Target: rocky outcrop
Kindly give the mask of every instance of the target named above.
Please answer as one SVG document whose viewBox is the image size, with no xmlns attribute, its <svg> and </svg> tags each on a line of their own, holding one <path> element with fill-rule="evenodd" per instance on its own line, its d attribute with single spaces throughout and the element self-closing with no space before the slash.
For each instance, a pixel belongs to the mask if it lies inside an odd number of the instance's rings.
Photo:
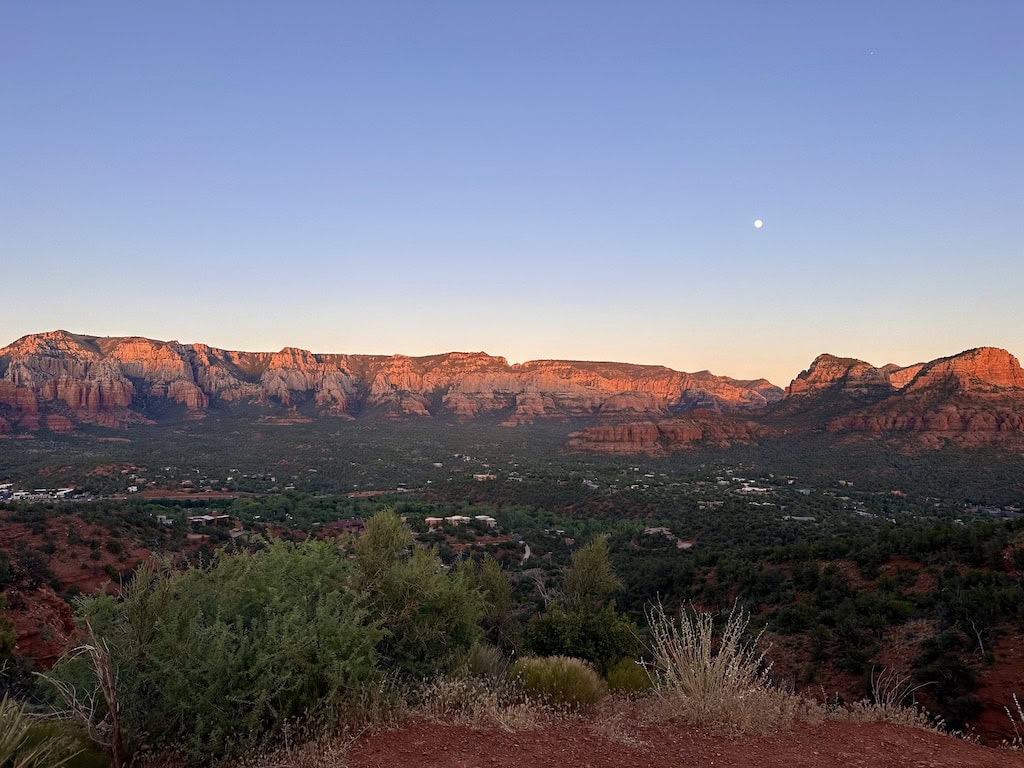
<svg viewBox="0 0 1024 768">
<path fill-rule="evenodd" d="M 713 413 L 696 414 L 657 421 L 616 423 L 594 427 L 571 434 L 565 448 L 572 451 L 619 455 L 641 454 L 659 456 L 697 445 L 712 445 L 724 448 L 735 443 L 751 443 L 771 433 L 770 429 L 758 423 Z"/>
<path fill-rule="evenodd" d="M 841 358 L 828 354 L 818 355 L 807 370 L 800 373 L 787 388 L 785 396 L 790 397 L 806 394 L 814 394 L 829 390 L 839 389 L 857 392 L 862 392 L 880 388 L 890 390 L 894 388 L 894 381 L 902 378 L 900 371 L 906 370 L 893 365 L 877 368 L 863 361 L 851 358 Z"/>
<path fill-rule="evenodd" d="M 860 433 L 910 436 L 925 444 L 939 445 L 949 441 L 966 446 L 1024 438 L 1024 373 L 1017 359 L 1004 350 L 984 347 L 966 351 L 960 354 L 903 368 L 895 366 L 873 367 L 861 362 L 821 356 L 787 388 L 790 411 L 801 395 L 812 393 L 823 395 L 848 394 L 851 390 L 870 391 L 876 396 L 874 401 L 843 409 L 827 420 L 826 428 L 833 433 Z"/>
<path fill-rule="evenodd" d="M 9 381 L 0 381 L 0 413 L 6 413 L 5 423 L 10 427 L 15 426 L 25 430 L 34 430 L 39 428 L 38 400 L 32 389 L 26 386 L 19 386 Z"/>
<path fill-rule="evenodd" d="M 918 366 L 918 370 L 906 385 L 907 391 L 923 390 L 934 386 L 951 386 L 963 391 L 987 391 L 1024 389 L 1024 373 L 1017 358 L 1006 351 L 998 348 L 983 347 L 966 351 L 957 355 L 940 359 Z"/>
<path fill-rule="evenodd" d="M 741 381 L 702 372 L 691 374 L 656 366 L 546 360 L 510 365 L 505 359 L 481 353 L 451 353 L 424 357 L 355 355 L 321 355 L 290 347 L 275 353 L 248 353 L 134 337 L 99 338 L 58 331 L 24 337 L 0 352 L 0 412 L 15 429 L 66 428 L 67 423 L 118 426 L 150 420 L 160 403 L 178 404 L 190 415 L 200 416 L 212 406 L 243 402 L 285 407 L 291 411 L 352 417 L 371 412 L 390 418 L 449 416 L 463 419 L 494 417 L 511 426 L 545 418 L 665 416 L 700 408 L 718 411 L 756 410 L 780 399 L 783 391 L 765 380 Z"/>
</svg>

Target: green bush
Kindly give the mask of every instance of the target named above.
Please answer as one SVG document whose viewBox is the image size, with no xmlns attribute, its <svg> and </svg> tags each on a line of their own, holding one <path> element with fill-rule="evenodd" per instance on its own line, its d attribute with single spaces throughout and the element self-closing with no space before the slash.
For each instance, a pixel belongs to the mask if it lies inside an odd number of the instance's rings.
<svg viewBox="0 0 1024 768">
<path fill-rule="evenodd" d="M 444 570 L 436 552 L 414 547 L 410 533 L 403 529 L 400 518 L 386 507 L 368 520 L 364 532 L 356 542 L 357 585 L 368 595 L 370 608 L 379 619 L 385 635 L 377 647 L 382 662 L 408 676 L 427 678 L 453 671 L 463 664 L 469 651 L 481 636 L 479 622 L 484 612 L 482 596 L 477 588 L 472 561 L 467 561 L 449 572 Z"/>
<path fill-rule="evenodd" d="M 606 694 L 605 683 L 589 664 L 582 660 L 563 656 L 546 657 L 524 657 L 515 663 L 511 676 L 520 683 L 531 698 L 551 705 L 573 709 L 584 709 L 596 705 Z"/>
<path fill-rule="evenodd" d="M 466 671 L 470 676 L 487 680 L 498 681 L 505 678 L 509 667 L 510 661 L 500 649 L 494 646 L 482 642 L 474 645 L 467 656 L 466 661 Z"/>
<path fill-rule="evenodd" d="M 107 644 L 118 678 L 121 719 L 130 750 L 142 743 L 184 749 L 197 762 L 249 749 L 278 733 L 287 721 L 326 713 L 376 677 L 375 646 L 382 634 L 368 617 L 364 599 L 350 588 L 351 567 L 342 551 L 330 543 L 311 541 L 297 544 L 275 541 L 261 552 L 218 557 L 208 569 L 191 569 L 177 574 L 143 565 L 118 600 L 103 595 L 82 603 L 98 637 Z M 53 674 L 86 695 L 96 687 L 95 673 L 81 656 L 58 665 Z"/>
<path fill-rule="evenodd" d="M 539 656 L 569 655 L 590 662 L 601 672 L 605 672 L 613 663 L 626 656 L 631 656 L 639 650 L 638 631 L 630 621 L 616 612 L 610 604 L 597 609 L 587 607 L 567 612 L 559 604 L 553 604 L 546 612 L 532 621 L 527 627 L 525 635 L 525 646 L 529 653 Z"/>
<path fill-rule="evenodd" d="M 623 658 L 609 669 L 606 675 L 606 680 L 611 691 L 619 693 L 636 693 L 649 690 L 652 686 L 652 682 L 645 668 L 637 661 L 631 658 Z"/>
</svg>

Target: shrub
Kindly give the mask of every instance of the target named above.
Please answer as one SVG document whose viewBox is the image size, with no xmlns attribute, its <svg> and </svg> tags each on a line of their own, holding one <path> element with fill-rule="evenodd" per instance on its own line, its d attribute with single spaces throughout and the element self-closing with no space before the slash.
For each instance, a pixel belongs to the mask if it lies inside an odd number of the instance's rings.
<svg viewBox="0 0 1024 768">
<path fill-rule="evenodd" d="M 275 541 L 261 552 L 219 557 L 210 568 L 176 574 L 143 565 L 123 592 L 121 601 L 103 595 L 84 602 L 82 606 L 118 671 L 119 712 L 129 749 L 140 744 L 145 735 L 153 746 L 183 748 L 196 761 L 249 749 L 282 730 L 287 721 L 329 713 L 349 691 L 355 691 L 376 677 L 374 647 L 381 634 L 367 617 L 363 598 L 349 589 L 350 567 L 342 552 L 329 543 L 310 541 L 298 544 Z M 98 688 L 95 672 L 81 655 L 58 665 L 52 674 L 86 699 Z"/>
<path fill-rule="evenodd" d="M 606 680 L 611 691 L 619 693 L 637 693 L 649 690 L 652 686 L 652 681 L 642 663 L 630 658 L 624 658 L 611 667 L 606 675 Z"/>
<path fill-rule="evenodd" d="M 758 650 L 760 634 L 751 643 L 743 640 L 749 622 L 746 614 L 736 608 L 729 614 L 717 642 L 714 631 L 715 617 L 713 613 L 683 610 L 675 620 L 667 616 L 660 603 L 647 611 L 652 641 L 651 654 L 654 660 L 648 668 L 655 691 L 668 711 L 699 726 L 722 726 L 741 731 L 765 731 L 794 718 L 800 702 L 794 697 L 775 690 L 770 686 L 764 653 Z"/>
<path fill-rule="evenodd" d="M 523 689 L 530 698 L 558 707 L 573 709 L 583 709 L 592 707 L 606 695 L 606 687 L 603 681 L 590 665 L 579 659 L 563 656 L 523 657 L 513 666 L 512 677 L 522 685 Z"/>
<path fill-rule="evenodd" d="M 603 673 L 614 663 L 623 657 L 632 655 L 638 651 L 637 629 L 629 620 L 617 613 L 611 605 L 595 608 L 584 608 L 568 612 L 556 603 L 528 625 L 525 634 L 525 647 L 529 652 L 538 656 L 550 656 L 569 655 L 589 662 Z"/>
<path fill-rule="evenodd" d="M 505 678 L 509 669 L 510 661 L 499 648 L 485 643 L 477 643 L 470 651 L 466 659 L 466 670 L 470 676 L 492 681 L 499 681 Z"/>
<path fill-rule="evenodd" d="M 392 510 L 385 508 L 370 518 L 355 547 L 356 584 L 368 595 L 370 608 L 379 617 L 384 636 L 377 648 L 381 660 L 409 677 L 427 678 L 452 671 L 462 664 L 481 634 L 479 621 L 485 610 L 470 560 L 449 572 L 445 571 L 436 552 L 413 547 L 410 533 L 402 528 L 401 520 Z"/>
</svg>

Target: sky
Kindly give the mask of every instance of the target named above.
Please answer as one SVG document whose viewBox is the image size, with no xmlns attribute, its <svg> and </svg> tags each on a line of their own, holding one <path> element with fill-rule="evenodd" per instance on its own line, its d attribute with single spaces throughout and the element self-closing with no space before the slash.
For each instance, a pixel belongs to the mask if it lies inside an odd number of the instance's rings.
<svg viewBox="0 0 1024 768">
<path fill-rule="evenodd" d="M 25 334 L 57 329 L 98 336 L 135 335 L 254 351 L 294 346 L 321 352 L 426 354 L 481 350 L 516 361 L 546 358 L 624 361 L 787 383 L 820 352 L 904 365 L 990 344 L 1024 356 L 1024 4 L 1020 0 L 692 1 L 519 0 L 326 2 L 192 1 L 165 3 L 0 0 L 0 347 Z"/>
</svg>

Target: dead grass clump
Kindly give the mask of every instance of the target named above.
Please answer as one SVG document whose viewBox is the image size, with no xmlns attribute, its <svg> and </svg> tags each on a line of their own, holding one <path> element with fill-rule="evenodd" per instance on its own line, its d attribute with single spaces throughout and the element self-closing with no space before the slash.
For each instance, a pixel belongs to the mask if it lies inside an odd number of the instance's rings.
<svg viewBox="0 0 1024 768">
<path fill-rule="evenodd" d="M 472 677 L 438 678 L 425 686 L 420 692 L 412 714 L 442 722 L 456 722 L 482 727 L 495 726 L 507 731 L 529 730 L 539 726 L 546 714 L 543 708 L 530 701 L 520 687 L 509 683 Z"/>
<path fill-rule="evenodd" d="M 748 643 L 744 639 L 748 624 L 748 615 L 736 608 L 729 614 L 721 633 L 717 638 L 714 631 L 715 617 L 712 613 L 685 609 L 674 619 L 666 615 L 660 602 L 646 612 L 652 639 L 651 653 L 653 660 L 648 669 L 661 712 L 699 726 L 722 727 L 736 731 L 762 733 L 774 730 L 810 713 L 813 708 L 806 700 L 775 688 L 769 678 L 770 665 L 759 648 L 761 633 Z"/>
<path fill-rule="evenodd" d="M 1014 734 L 1013 738 L 1004 741 L 1003 745 L 1011 750 L 1020 751 L 1024 751 L 1024 708 L 1021 703 L 1016 694 L 1013 694 L 1014 712 L 1008 707 L 1004 707 L 1006 714 L 1010 721 Z"/>
<path fill-rule="evenodd" d="M 871 694 L 867 697 L 846 707 L 827 707 L 829 719 L 851 722 L 884 722 L 945 732 L 944 724 L 941 720 L 933 718 L 917 703 L 915 696 L 916 692 L 927 684 L 912 685 L 909 677 L 901 675 L 892 670 L 883 668 L 877 675 L 872 669 L 871 682 Z"/>
</svg>

